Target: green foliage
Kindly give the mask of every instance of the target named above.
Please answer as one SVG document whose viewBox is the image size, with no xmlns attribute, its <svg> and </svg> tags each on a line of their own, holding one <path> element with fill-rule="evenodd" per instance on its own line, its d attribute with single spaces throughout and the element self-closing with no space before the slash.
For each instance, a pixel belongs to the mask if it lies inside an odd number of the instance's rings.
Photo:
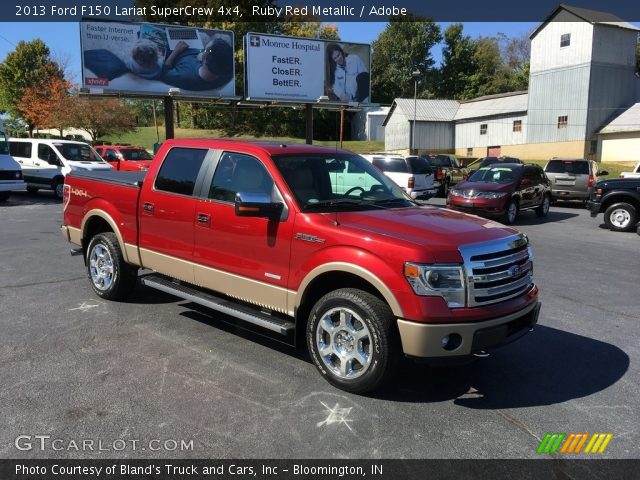
<svg viewBox="0 0 640 480">
<path fill-rule="evenodd" d="M 430 49 L 442 39 L 439 26 L 431 20 L 420 17 L 408 15 L 401 17 L 390 17 L 390 21 L 385 29 L 373 43 L 372 66 L 371 80 L 372 84 L 372 101 L 389 105 L 395 97 L 406 96 L 413 97 L 414 89 L 414 80 L 410 74 L 414 71 L 419 71 L 421 83 L 419 97 L 429 97 L 433 95 L 432 81 L 435 77 L 434 62 Z"/>
<path fill-rule="evenodd" d="M 469 95 L 468 88 L 468 83 L 471 76 L 475 73 L 478 68 L 478 64 L 475 57 L 476 49 L 476 44 L 469 36 L 463 35 L 463 24 L 451 24 L 446 30 L 444 36 L 444 41 L 445 45 L 442 54 L 442 64 L 437 78 L 436 93 L 439 98 L 456 99 L 465 99 Z"/>
<path fill-rule="evenodd" d="M 25 117 L 19 107 L 20 101 L 28 88 L 43 88 L 53 77 L 63 78 L 63 73 L 58 64 L 51 60 L 49 49 L 42 40 L 36 39 L 30 42 L 20 41 L 13 52 L 10 52 L 0 66 L 0 112 L 5 112 L 14 118 L 22 118 L 29 126 L 32 131 L 33 125 L 31 119 Z"/>
</svg>

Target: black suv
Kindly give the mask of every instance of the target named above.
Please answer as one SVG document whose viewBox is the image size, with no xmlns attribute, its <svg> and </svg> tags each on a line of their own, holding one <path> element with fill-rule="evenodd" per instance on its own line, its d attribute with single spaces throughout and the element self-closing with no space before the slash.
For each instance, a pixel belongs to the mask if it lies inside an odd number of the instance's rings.
<svg viewBox="0 0 640 480">
<path fill-rule="evenodd" d="M 604 212 L 604 220 L 607 227 L 614 231 L 629 231 L 634 229 L 639 219 L 640 205 L 640 179 L 612 179 L 600 181 L 596 184 L 587 203 L 587 207 L 590 212 L 592 217 L 596 217 L 599 213 Z"/>
</svg>

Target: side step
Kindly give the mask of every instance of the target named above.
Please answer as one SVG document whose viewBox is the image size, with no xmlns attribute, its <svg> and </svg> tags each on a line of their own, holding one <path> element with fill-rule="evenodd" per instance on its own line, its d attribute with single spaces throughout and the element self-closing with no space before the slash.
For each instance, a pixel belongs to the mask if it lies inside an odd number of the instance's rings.
<svg viewBox="0 0 640 480">
<path fill-rule="evenodd" d="M 169 277 L 158 274 L 150 274 L 140 277 L 141 282 L 147 286 L 162 291 L 242 320 L 280 334 L 284 336 L 294 330 L 295 326 L 294 322 L 286 320 L 276 316 L 263 313 L 258 310 L 212 294 L 202 291 L 187 284 L 178 283 Z"/>
</svg>

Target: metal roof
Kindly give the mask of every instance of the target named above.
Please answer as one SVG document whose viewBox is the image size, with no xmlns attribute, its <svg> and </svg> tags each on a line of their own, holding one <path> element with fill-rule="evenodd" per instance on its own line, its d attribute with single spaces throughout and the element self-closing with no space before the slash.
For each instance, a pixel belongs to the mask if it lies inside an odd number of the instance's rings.
<svg viewBox="0 0 640 480">
<path fill-rule="evenodd" d="M 640 29 L 630 23 L 626 22 L 612 13 L 605 12 L 576 7 L 564 4 L 559 4 L 544 20 L 530 35 L 531 40 L 548 22 L 550 22 L 562 9 L 574 15 L 583 20 L 592 24 L 606 25 L 621 28 L 640 31 Z"/>
<path fill-rule="evenodd" d="M 637 103 L 626 110 L 600 130 L 599 133 L 603 134 L 625 132 L 636 132 L 640 131 L 640 103 Z"/>
<path fill-rule="evenodd" d="M 419 99 L 415 101 L 416 109 L 414 118 L 418 121 L 448 122 L 453 120 L 458 109 L 459 102 L 455 100 L 427 99 Z M 383 123 L 384 126 L 394 113 L 405 117 L 409 121 L 413 121 L 414 117 L 414 99 L 396 98 L 393 103 L 389 112 Z"/>
<path fill-rule="evenodd" d="M 461 103 L 459 108 L 453 120 L 460 120 L 509 114 L 522 112 L 523 113 L 527 111 L 528 101 L 528 92 L 511 92 L 509 93 L 482 97 Z"/>
</svg>

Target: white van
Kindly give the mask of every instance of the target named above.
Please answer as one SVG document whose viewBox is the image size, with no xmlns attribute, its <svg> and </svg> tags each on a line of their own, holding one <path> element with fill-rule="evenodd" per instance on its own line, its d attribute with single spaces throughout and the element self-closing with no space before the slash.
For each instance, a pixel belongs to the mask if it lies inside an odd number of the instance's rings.
<svg viewBox="0 0 640 480">
<path fill-rule="evenodd" d="M 384 173 L 414 199 L 428 199 L 432 197 L 437 193 L 437 189 L 434 185 L 434 174 L 433 170 L 424 158 L 415 156 L 405 157 L 397 155 L 379 154 L 362 154 L 363 157 Z"/>
<path fill-rule="evenodd" d="M 26 138 L 11 138 L 9 144 L 11 156 L 21 165 L 28 191 L 33 193 L 41 189 L 50 189 L 54 191 L 56 196 L 61 199 L 63 195 L 64 177 L 73 170 L 112 170 L 111 166 L 100 157 L 91 146 L 83 142 L 64 140 L 57 140 Z"/>
<path fill-rule="evenodd" d="M 9 155 L 9 146 L 8 139 L 5 133 L 3 124 L 0 120 L 0 202 L 4 202 L 9 198 L 12 191 L 25 190 L 26 186 L 24 182 L 20 165 Z"/>
</svg>

